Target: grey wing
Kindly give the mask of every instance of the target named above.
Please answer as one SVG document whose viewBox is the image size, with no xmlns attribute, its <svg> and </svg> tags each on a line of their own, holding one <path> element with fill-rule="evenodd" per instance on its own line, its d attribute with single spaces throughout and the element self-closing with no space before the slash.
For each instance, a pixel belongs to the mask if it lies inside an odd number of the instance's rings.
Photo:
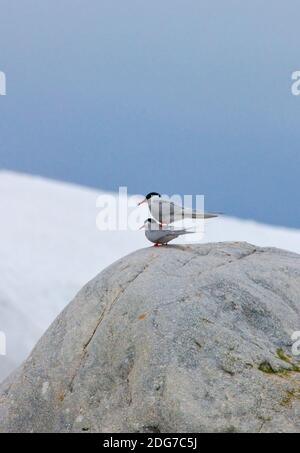
<svg viewBox="0 0 300 453">
<path fill-rule="evenodd" d="M 205 219 L 217 217 L 222 213 L 220 213 L 198 211 L 191 208 L 185 207 L 178 205 L 173 202 L 163 199 L 159 199 L 159 221 L 161 222 L 164 217 L 169 216 L 173 219 L 174 218 L 186 217 L 195 218 L 205 218 Z"/>
<path fill-rule="evenodd" d="M 213 218 L 218 216 L 218 213 L 214 213 L 197 211 L 193 209 L 190 208 L 177 205 L 171 201 L 170 206 L 170 211 L 171 217 L 176 218 L 182 217 L 183 218 L 187 217 L 190 218 Z"/>
<path fill-rule="evenodd" d="M 182 206 L 180 206 L 172 202 L 165 200 L 160 200 L 159 203 L 159 218 L 160 222 L 163 218 L 170 216 L 170 218 L 179 217 L 179 216 L 183 216 L 183 210 Z"/>
<path fill-rule="evenodd" d="M 177 236 L 183 235 L 186 234 L 194 233 L 197 231 L 193 230 L 181 229 L 182 230 L 176 229 L 172 232 L 172 233 Z"/>
<path fill-rule="evenodd" d="M 162 242 L 166 241 L 167 242 L 178 237 L 178 233 L 176 231 L 176 233 L 171 230 L 148 230 L 150 231 L 146 231 L 146 237 L 152 242 Z"/>
<path fill-rule="evenodd" d="M 179 236 L 192 233 L 195 233 L 195 231 L 189 231 L 185 229 L 181 229 L 183 230 L 179 230 L 169 231 L 165 236 L 163 239 L 164 240 L 167 242 L 168 242 L 179 237 Z"/>
<path fill-rule="evenodd" d="M 203 215 L 205 219 L 214 218 L 219 216 L 219 213 L 215 213 L 205 212 L 201 215 Z M 197 216 L 197 213 L 196 214 Z"/>
</svg>

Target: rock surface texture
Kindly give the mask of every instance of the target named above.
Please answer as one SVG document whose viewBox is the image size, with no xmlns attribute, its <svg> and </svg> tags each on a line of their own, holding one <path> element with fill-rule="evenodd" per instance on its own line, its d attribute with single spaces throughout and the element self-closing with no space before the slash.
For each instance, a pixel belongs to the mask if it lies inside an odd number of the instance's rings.
<svg viewBox="0 0 300 453">
<path fill-rule="evenodd" d="M 219 244 L 173 246 L 143 249 L 128 256 L 112 265 L 85 286 L 44 335 L 28 359 L 0 388 L 0 431 L 9 432 L 300 432 L 300 363 L 291 351 L 291 333 L 300 330 L 300 256 L 277 249 L 255 247 L 246 243 L 217 243 Z"/>
</svg>

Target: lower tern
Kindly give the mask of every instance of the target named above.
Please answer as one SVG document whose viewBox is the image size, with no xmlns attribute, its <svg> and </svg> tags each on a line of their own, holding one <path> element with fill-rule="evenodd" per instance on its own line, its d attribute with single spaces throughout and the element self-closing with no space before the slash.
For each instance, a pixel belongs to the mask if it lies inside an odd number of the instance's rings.
<svg viewBox="0 0 300 453">
<path fill-rule="evenodd" d="M 145 228 L 145 235 L 147 239 L 151 242 L 155 244 L 155 246 L 164 245 L 177 238 L 182 235 L 193 233 L 196 231 L 185 229 L 177 229 L 170 227 L 163 227 L 157 222 L 153 218 L 148 218 L 144 223 L 144 224 L 140 229 Z"/>
</svg>

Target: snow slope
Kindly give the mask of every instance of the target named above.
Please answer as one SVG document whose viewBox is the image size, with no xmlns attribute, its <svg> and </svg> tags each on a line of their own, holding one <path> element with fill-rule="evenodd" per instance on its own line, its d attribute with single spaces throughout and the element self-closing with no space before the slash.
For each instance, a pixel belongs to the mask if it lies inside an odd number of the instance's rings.
<svg viewBox="0 0 300 453">
<path fill-rule="evenodd" d="M 42 178 L 3 171 L 0 175 L 0 201 L 1 211 L 0 234 L 0 330 L 7 335 L 7 357 L 0 356 L 0 380 L 26 357 L 38 339 L 57 315 L 83 285 L 105 267 L 121 257 L 141 247 L 149 246 L 142 231 L 123 231 L 101 232 L 96 227 L 96 217 L 99 211 L 96 207 L 96 199 L 101 192 L 69 184 L 51 181 Z M 206 222 L 203 242 L 235 240 L 247 241 L 258 245 L 279 247 L 300 253 L 300 231 L 263 225 L 250 221 L 224 217 Z M 140 208 L 141 224 L 148 215 L 147 207 Z"/>
</svg>

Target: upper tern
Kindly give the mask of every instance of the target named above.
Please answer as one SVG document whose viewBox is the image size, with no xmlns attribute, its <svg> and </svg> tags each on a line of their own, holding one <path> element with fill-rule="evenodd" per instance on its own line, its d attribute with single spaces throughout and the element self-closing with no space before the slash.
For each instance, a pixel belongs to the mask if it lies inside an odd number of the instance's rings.
<svg viewBox="0 0 300 453">
<path fill-rule="evenodd" d="M 144 223 L 144 225 L 139 229 L 145 228 L 145 235 L 147 239 L 151 242 L 155 244 L 155 246 L 162 245 L 166 244 L 182 235 L 193 233 L 196 232 L 191 230 L 183 229 L 177 229 L 170 227 L 163 227 L 152 218 L 148 218 Z"/>
<path fill-rule="evenodd" d="M 137 205 L 140 205 L 147 202 L 151 214 L 159 223 L 167 225 L 174 222 L 188 218 L 193 219 L 207 219 L 216 217 L 219 215 L 216 213 L 202 212 L 178 205 L 166 199 L 163 199 L 159 193 L 155 192 L 151 192 Z"/>
</svg>

